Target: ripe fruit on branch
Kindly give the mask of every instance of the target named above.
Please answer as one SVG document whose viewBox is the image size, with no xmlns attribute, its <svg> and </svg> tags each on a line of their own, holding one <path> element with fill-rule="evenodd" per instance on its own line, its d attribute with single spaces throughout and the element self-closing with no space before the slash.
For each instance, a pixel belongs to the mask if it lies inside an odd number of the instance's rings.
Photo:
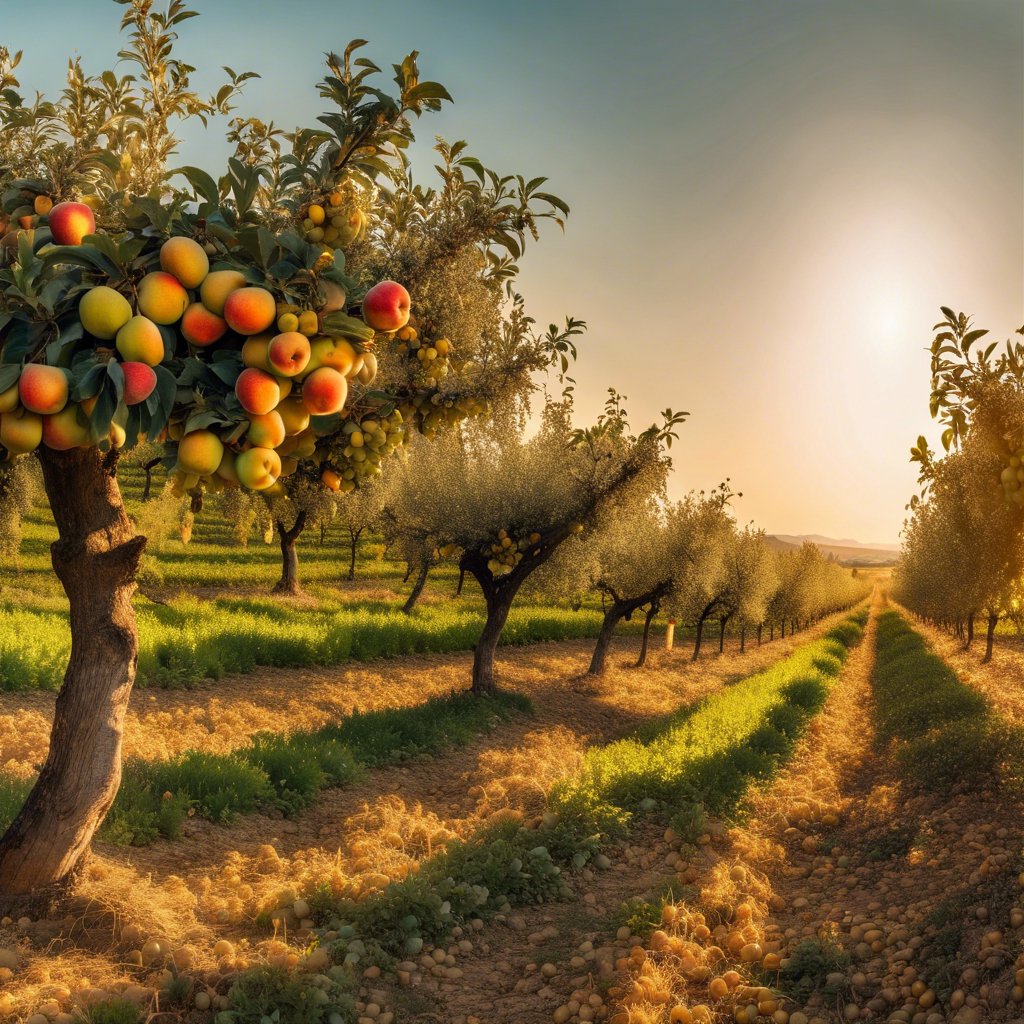
<svg viewBox="0 0 1024 1024">
<path fill-rule="evenodd" d="M 35 450 L 41 442 L 43 421 L 40 415 L 23 410 L 0 415 L 0 444 L 13 454 L 25 454 Z"/>
<path fill-rule="evenodd" d="M 40 364 L 29 364 L 24 367 L 18 382 L 19 396 L 22 406 L 30 412 L 42 415 L 52 415 L 61 411 L 68 402 L 68 379 L 63 370 L 59 368 Z"/>
<path fill-rule="evenodd" d="M 342 479 L 339 474 L 330 469 L 322 471 L 321 480 L 328 489 L 336 492 L 340 490 Z"/>
<path fill-rule="evenodd" d="M 101 340 L 112 340 L 132 317 L 132 310 L 127 298 L 108 286 L 99 286 L 90 289 L 81 298 L 78 309 L 80 322 L 87 333 Z"/>
<path fill-rule="evenodd" d="M 302 396 L 305 407 L 313 415 L 328 415 L 339 412 L 343 409 L 348 393 L 348 384 L 346 378 L 334 368 L 324 366 L 313 371 L 305 380 L 302 387 Z"/>
<path fill-rule="evenodd" d="M 85 203 L 73 202 L 64 202 L 52 207 L 48 215 L 48 226 L 54 241 L 58 245 L 80 245 L 85 237 L 95 233 L 96 226 L 93 211 Z"/>
<path fill-rule="evenodd" d="M 209 258 L 201 245 L 193 239 L 183 236 L 176 236 L 165 242 L 160 249 L 159 259 L 162 270 L 172 275 L 186 288 L 198 288 L 209 273 Z"/>
<path fill-rule="evenodd" d="M 286 435 L 285 425 L 281 415 L 276 409 L 260 416 L 249 416 L 250 425 L 245 439 L 253 446 L 269 448 L 276 448 L 284 442 Z"/>
<path fill-rule="evenodd" d="M 89 444 L 91 440 L 91 433 L 88 421 L 80 405 L 70 402 L 63 410 L 53 415 L 43 417 L 42 432 L 42 443 L 51 449 L 63 451 Z"/>
<path fill-rule="evenodd" d="M 139 284 L 137 294 L 138 311 L 158 324 L 169 325 L 177 323 L 182 317 L 189 304 L 189 294 L 175 276 L 163 271 L 156 271 L 146 275 Z"/>
<path fill-rule="evenodd" d="M 158 326 L 147 317 L 139 315 L 130 318 L 116 333 L 116 349 L 125 360 L 141 362 L 154 367 L 163 361 L 165 354 L 164 340 Z"/>
<path fill-rule="evenodd" d="M 199 476 L 207 476 L 215 472 L 220 465 L 224 454 L 224 447 L 220 439 L 211 431 L 203 429 L 186 433 L 179 443 L 178 452 L 178 467 L 182 472 Z"/>
<path fill-rule="evenodd" d="M 300 397 L 293 396 L 282 400 L 275 411 L 280 415 L 287 436 L 297 435 L 308 428 L 310 420 L 310 414 Z"/>
<path fill-rule="evenodd" d="M 254 415 L 263 415 L 275 409 L 281 400 L 281 389 L 276 379 L 266 371 L 250 367 L 242 371 L 235 383 L 235 393 L 243 409 L 248 413 Z"/>
<path fill-rule="evenodd" d="M 17 380 L 16 382 L 4 391 L 0 393 L 0 414 L 12 412 L 19 407 L 19 390 Z"/>
<path fill-rule="evenodd" d="M 399 283 L 392 281 L 383 281 L 373 286 L 364 296 L 362 308 L 364 321 L 371 327 L 382 332 L 396 332 L 408 323 L 411 307 L 411 301 L 408 291 Z"/>
<path fill-rule="evenodd" d="M 253 447 L 236 456 L 234 469 L 239 481 L 243 486 L 255 490 L 264 490 L 275 484 L 281 473 L 281 459 L 277 452 L 269 448 Z"/>
<path fill-rule="evenodd" d="M 302 372 L 310 361 L 311 353 L 311 346 L 305 335 L 296 331 L 278 334 L 270 341 L 267 352 L 267 361 L 274 372 L 287 377 L 292 377 Z"/>
<path fill-rule="evenodd" d="M 41 216 L 47 216 L 52 209 L 54 204 L 51 198 L 46 195 L 37 195 L 33 202 L 33 208 L 36 215 Z"/>
<path fill-rule="evenodd" d="M 210 312 L 219 316 L 223 315 L 225 303 L 231 293 L 245 287 L 247 283 L 245 278 L 240 272 L 232 270 L 211 271 L 203 281 L 200 290 L 200 298 L 203 304 Z"/>
<path fill-rule="evenodd" d="M 248 336 L 265 331 L 275 323 L 277 312 L 274 296 L 264 288 L 251 286 L 235 289 L 228 294 L 223 306 L 223 316 L 230 328 L 240 334 Z"/>
<path fill-rule="evenodd" d="M 196 302 L 189 305 L 185 311 L 180 325 L 182 334 L 189 343 L 197 347 L 207 347 L 219 340 L 227 332 L 227 323 L 223 318 L 212 312 L 203 304 Z"/>
<path fill-rule="evenodd" d="M 157 378 L 153 369 L 147 363 L 134 361 L 127 361 L 120 364 L 125 377 L 123 397 L 125 404 L 129 406 L 135 405 L 146 400 L 156 388 Z"/>
<path fill-rule="evenodd" d="M 345 339 L 328 336 L 323 336 L 314 339 L 311 345 L 311 354 L 309 366 L 314 369 L 324 366 L 333 368 L 346 377 L 351 377 L 357 370 L 359 355 L 352 344 Z"/>
</svg>

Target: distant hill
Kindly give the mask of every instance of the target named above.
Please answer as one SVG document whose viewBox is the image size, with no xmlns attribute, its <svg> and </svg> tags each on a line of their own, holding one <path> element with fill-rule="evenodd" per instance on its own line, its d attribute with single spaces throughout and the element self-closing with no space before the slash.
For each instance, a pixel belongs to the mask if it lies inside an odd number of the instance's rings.
<svg viewBox="0 0 1024 1024">
<path fill-rule="evenodd" d="M 853 540 L 845 539 L 838 540 L 820 535 L 769 535 L 768 540 L 777 550 L 796 550 L 806 541 L 816 544 L 826 556 L 830 554 L 843 564 L 849 566 L 891 566 L 895 563 L 899 553 L 899 546 L 884 544 L 871 545 Z"/>
</svg>

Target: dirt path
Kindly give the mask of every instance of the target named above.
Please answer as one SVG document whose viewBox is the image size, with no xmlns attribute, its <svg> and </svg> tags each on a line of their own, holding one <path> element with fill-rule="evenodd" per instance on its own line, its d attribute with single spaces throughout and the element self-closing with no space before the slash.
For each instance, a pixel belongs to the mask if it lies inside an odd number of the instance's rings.
<svg viewBox="0 0 1024 1024">
<path fill-rule="evenodd" d="M 739 942 L 756 943 L 757 956 L 781 957 L 788 965 L 778 984 L 796 1000 L 772 1003 L 768 991 L 732 986 L 719 1004 L 706 982 L 673 985 L 662 954 L 647 954 L 648 974 L 668 980 L 674 998 L 721 1008 L 767 1001 L 793 1024 L 879 1019 L 927 1024 L 1020 1021 L 1024 989 L 1014 988 L 1024 917 L 1017 875 L 1022 864 L 1019 837 L 1023 823 L 1019 802 L 996 793 L 913 796 L 904 791 L 896 766 L 877 748 L 873 728 L 871 679 L 876 629 L 876 606 L 863 643 L 851 655 L 840 682 L 784 772 L 750 803 L 749 819 L 692 859 L 701 889 L 694 903 L 678 905 L 680 920 L 692 922 L 698 907 L 714 930 L 711 938 L 733 954 L 729 959 L 746 977 L 756 977 L 737 955 Z M 652 1022 L 667 1020 L 667 1014 L 641 1018 Z M 718 964 L 713 972 L 720 977 L 729 964 Z M 636 964 L 629 977 L 642 973 Z"/>
<path fill-rule="evenodd" d="M 125 728 L 125 756 L 152 759 L 171 757 L 189 748 L 222 753 L 244 744 L 258 731 L 285 732 L 299 728 L 314 729 L 359 709 L 364 711 L 419 703 L 428 697 L 466 688 L 470 677 L 472 652 L 411 656 L 328 668 L 290 669 L 263 668 L 251 674 L 229 676 L 189 690 L 134 689 Z M 727 640 L 724 657 L 708 644 L 698 664 L 690 663 L 687 648 L 652 650 L 647 669 L 639 676 L 624 672 L 614 685 L 599 685 L 594 701 L 611 715 L 656 714 L 665 700 L 674 700 L 694 678 L 710 673 L 722 680 L 772 659 L 786 649 L 789 639 L 751 647 L 740 657 L 736 641 Z M 47 752 L 55 695 L 46 691 L 0 692 L 0 770 L 23 777 L 33 774 Z M 591 639 L 502 648 L 497 666 L 502 685 L 542 700 L 551 686 L 586 670 L 593 647 Z M 623 668 L 636 658 L 637 639 L 617 639 L 610 656 L 612 666 Z M 671 672 L 671 679 L 658 679 L 660 672 Z"/>
</svg>

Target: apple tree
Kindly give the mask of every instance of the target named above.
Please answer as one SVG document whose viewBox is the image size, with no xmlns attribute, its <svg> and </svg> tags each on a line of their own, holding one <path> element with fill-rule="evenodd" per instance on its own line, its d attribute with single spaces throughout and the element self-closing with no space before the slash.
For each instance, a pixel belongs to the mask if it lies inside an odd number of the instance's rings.
<svg viewBox="0 0 1024 1024">
<path fill-rule="evenodd" d="M 399 334 L 416 314 L 403 283 L 372 277 L 373 259 L 346 261 L 367 227 L 363 212 L 392 190 L 409 189 L 406 153 L 416 119 L 450 98 L 441 85 L 421 79 L 414 53 L 395 66 L 393 95 L 378 86 L 379 69 L 352 43 L 341 57 L 331 54 L 319 94 L 331 107 L 316 126 L 283 135 L 257 119 L 231 118 L 228 131 L 237 151 L 217 177 L 197 167 L 169 169 L 181 120 L 228 115 L 248 74 L 228 70 L 224 86 L 211 98 L 195 92 L 191 67 L 175 55 L 176 27 L 195 13 L 178 0 L 159 13 L 148 0 L 120 1 L 126 38 L 117 69 L 91 76 L 74 61 L 59 99 L 25 101 L 16 78 L 18 55 L 0 51 L 0 210 L 0 445 L 9 464 L 26 455 L 37 458 L 57 531 L 50 558 L 69 600 L 72 647 L 45 763 L 21 811 L 0 841 L 0 901 L 47 889 L 68 881 L 119 788 L 123 723 L 136 668 L 138 637 L 132 598 L 145 543 L 126 512 L 115 475 L 120 453 L 143 440 L 161 444 L 174 490 L 183 496 L 234 487 L 274 494 L 289 474 L 319 478 L 324 486 L 357 484 L 370 457 L 352 442 L 369 419 L 432 435 L 459 415 L 485 409 L 493 393 L 526 388 L 528 373 L 556 354 L 537 344 L 506 352 L 500 327 L 490 341 L 500 371 L 492 373 L 488 352 L 466 353 L 462 388 L 441 387 Z M 521 179 L 498 179 L 462 156 L 459 172 L 478 181 L 484 218 L 509 217 L 503 252 L 519 251 L 516 234 L 533 231 L 536 205 L 560 217 L 565 205 Z M 509 260 L 479 244 L 472 247 L 481 278 L 500 289 Z M 374 379 L 378 360 L 414 371 Z M 400 265 L 400 230 L 394 229 L 386 251 Z M 414 328 L 441 357 L 430 324 Z"/>
</svg>

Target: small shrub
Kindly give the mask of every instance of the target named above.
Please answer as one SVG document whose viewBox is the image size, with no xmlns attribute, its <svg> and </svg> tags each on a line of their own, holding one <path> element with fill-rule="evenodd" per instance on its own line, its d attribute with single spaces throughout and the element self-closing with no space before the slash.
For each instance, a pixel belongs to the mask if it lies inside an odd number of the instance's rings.
<svg viewBox="0 0 1024 1024">
<path fill-rule="evenodd" d="M 323 987 L 317 981 L 319 976 L 290 972 L 282 968 L 258 967 L 241 973 L 228 993 L 229 1009 L 218 1014 L 215 1021 L 221 1024 L 324 1024 L 336 1013 L 344 1024 L 354 1024 L 356 1017 L 354 1000 L 336 980 L 332 972 L 330 985 Z"/>
<path fill-rule="evenodd" d="M 170 761 L 153 763 L 149 767 L 149 784 L 159 792 L 187 794 L 194 804 L 198 813 L 212 821 L 223 823 L 230 822 L 238 814 L 254 811 L 262 804 L 274 800 L 274 791 L 266 774 L 257 767 L 234 755 L 220 755 L 197 751 L 190 751 Z"/>
<path fill-rule="evenodd" d="M 842 984 L 833 985 L 829 981 L 829 974 L 845 974 L 851 963 L 849 955 L 829 937 L 825 936 L 806 940 L 796 946 L 778 976 L 778 988 L 791 998 L 800 1003 L 806 1002 L 809 997 L 817 993 L 827 996 L 837 996 L 847 988 L 845 977 Z"/>
<path fill-rule="evenodd" d="M 141 1024 L 143 1017 L 139 1007 L 126 1000 L 114 999 L 96 1003 L 85 1011 L 85 1020 L 90 1024 Z"/>
</svg>

